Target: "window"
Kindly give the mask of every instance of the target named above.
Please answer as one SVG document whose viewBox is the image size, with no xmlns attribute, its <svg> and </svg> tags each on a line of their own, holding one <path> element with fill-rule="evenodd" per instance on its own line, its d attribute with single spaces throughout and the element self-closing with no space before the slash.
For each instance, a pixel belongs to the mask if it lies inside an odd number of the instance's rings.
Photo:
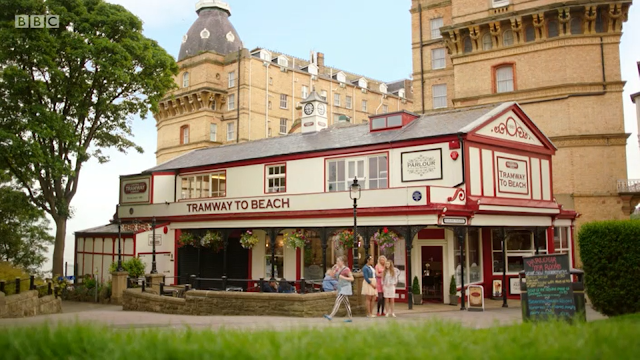
<svg viewBox="0 0 640 360">
<path fill-rule="evenodd" d="M 445 68 L 445 49 L 443 48 L 439 48 L 437 49 L 432 49 L 431 53 L 432 57 L 431 61 L 432 63 L 432 69 L 441 69 Z"/>
<path fill-rule="evenodd" d="M 303 84 L 301 93 L 301 97 L 304 101 L 304 99 L 308 98 L 309 94 L 309 90 L 308 86 L 304 86 Z"/>
<path fill-rule="evenodd" d="M 352 109 L 352 97 L 350 96 L 346 96 L 346 102 L 345 100 L 346 104 L 345 105 L 347 109 Z"/>
<path fill-rule="evenodd" d="M 280 121 L 280 126 L 279 133 L 282 134 L 286 134 L 287 132 L 287 122 L 288 122 L 286 118 L 281 118 Z"/>
<path fill-rule="evenodd" d="M 533 26 L 530 25 L 525 28 L 525 41 L 527 42 L 531 42 L 535 40 L 535 30 Z"/>
<path fill-rule="evenodd" d="M 447 88 L 446 84 L 442 84 L 438 85 L 432 85 L 433 107 L 435 109 L 442 108 L 446 108 L 447 106 Z"/>
<path fill-rule="evenodd" d="M 327 99 L 327 92 L 326 90 L 322 90 L 321 92 L 321 96 L 325 102 Z"/>
<path fill-rule="evenodd" d="M 467 37 L 464 38 L 463 43 L 463 53 L 469 53 L 473 51 L 473 47 L 471 39 L 468 35 Z"/>
<path fill-rule="evenodd" d="M 278 279 L 284 276 L 284 250 L 283 237 L 280 235 L 278 235 L 275 240 L 275 248 L 274 252 L 275 256 L 273 258 L 274 262 L 272 265 L 272 251 L 269 237 L 267 235 L 265 238 L 265 278 L 269 279 L 272 277 Z"/>
<path fill-rule="evenodd" d="M 503 46 L 512 46 L 514 43 L 514 34 L 512 30 L 506 30 L 503 34 Z"/>
<path fill-rule="evenodd" d="M 235 105 L 235 94 L 229 94 L 228 97 L 228 110 L 234 110 L 236 106 Z"/>
<path fill-rule="evenodd" d="M 223 171 L 207 174 L 201 174 L 189 176 L 183 176 L 181 179 L 181 199 L 194 199 L 198 198 L 221 197 L 226 196 L 226 173 Z"/>
<path fill-rule="evenodd" d="M 578 35 L 583 33 L 582 28 L 582 19 L 580 18 L 575 18 L 575 17 L 571 19 L 570 24 L 570 30 L 572 35 Z"/>
<path fill-rule="evenodd" d="M 604 25 L 602 16 L 600 11 L 596 10 L 597 12 L 595 23 L 595 27 L 596 33 L 603 33 L 604 31 Z"/>
<path fill-rule="evenodd" d="M 278 65 L 286 67 L 288 66 L 288 60 L 287 58 L 283 56 L 279 56 L 277 59 L 277 61 Z"/>
<path fill-rule="evenodd" d="M 210 124 L 210 141 L 215 142 L 217 141 L 217 124 Z"/>
<path fill-rule="evenodd" d="M 558 37 L 559 35 L 559 33 L 558 22 L 554 21 L 549 21 L 547 26 L 548 28 L 548 37 L 551 38 Z"/>
<path fill-rule="evenodd" d="M 183 75 L 183 87 L 188 87 L 189 85 L 189 73 L 187 72 L 186 71 Z"/>
<path fill-rule="evenodd" d="M 464 250 L 465 258 L 465 267 L 464 271 L 465 277 L 465 285 L 475 283 L 482 282 L 482 266 L 480 252 L 480 234 L 478 228 L 469 228 L 467 235 L 467 241 L 465 241 L 465 246 Z M 461 278 L 460 251 L 459 247 L 455 247 L 454 254 L 456 285 L 461 286 Z"/>
<path fill-rule="evenodd" d="M 334 106 L 340 106 L 340 94 L 336 93 L 334 95 Z"/>
<path fill-rule="evenodd" d="M 405 98 L 405 89 L 400 89 L 398 92 L 398 96 L 402 98 Z"/>
<path fill-rule="evenodd" d="M 229 122 L 228 124 L 227 122 L 227 141 L 231 141 L 235 139 L 235 129 L 234 124 L 233 122 Z"/>
<path fill-rule="evenodd" d="M 440 28 L 443 26 L 443 18 L 441 17 L 439 18 L 435 18 L 430 20 L 431 39 L 437 39 L 442 38 L 442 36 L 440 32 Z"/>
<path fill-rule="evenodd" d="M 509 4 L 509 0 L 492 0 L 492 6 L 493 8 L 506 6 Z"/>
<path fill-rule="evenodd" d="M 266 187 L 268 193 L 272 193 L 285 192 L 286 188 L 286 166 L 282 164 L 280 165 L 266 166 Z"/>
<path fill-rule="evenodd" d="M 555 253 L 559 253 L 571 255 L 570 252 L 570 227 L 554 227 L 554 243 Z"/>
<path fill-rule="evenodd" d="M 388 188 L 387 154 L 384 155 L 376 155 L 365 157 L 345 159 L 344 158 L 331 160 L 327 160 L 326 168 L 327 180 L 327 186 L 326 191 L 331 192 L 349 190 L 350 185 L 355 177 L 361 180 L 363 189 L 375 189 Z"/>
<path fill-rule="evenodd" d="M 382 112 L 386 114 L 387 112 L 388 114 L 388 107 L 387 105 L 383 105 L 382 110 Z"/>
<path fill-rule="evenodd" d="M 505 230 L 506 238 L 506 253 L 507 273 L 516 274 L 524 269 L 523 262 L 523 257 L 531 256 L 535 254 L 534 236 L 532 232 L 528 230 Z M 502 254 L 501 230 L 493 229 L 492 234 L 493 272 L 499 274 L 503 273 L 503 268 L 504 260 Z M 541 239 L 538 245 L 539 253 L 543 254 L 547 253 L 546 236 Z"/>
<path fill-rule="evenodd" d="M 358 86 L 364 89 L 366 89 L 368 87 L 368 83 L 366 79 L 362 78 L 361 77 L 358 81 Z"/>
<path fill-rule="evenodd" d="M 288 105 L 288 96 L 285 94 L 281 94 L 280 97 L 280 108 L 283 109 L 287 109 Z"/>
<path fill-rule="evenodd" d="M 228 73 L 228 87 L 230 88 L 235 87 L 235 71 Z"/>
<path fill-rule="evenodd" d="M 401 115 L 394 115 L 387 117 L 378 117 L 373 119 L 371 127 L 372 130 L 376 130 L 388 128 L 392 128 L 401 127 L 403 124 Z"/>
<path fill-rule="evenodd" d="M 496 92 L 498 93 L 509 92 L 514 91 L 514 82 L 513 65 L 508 65 L 506 66 L 498 67 L 495 74 Z"/>
<path fill-rule="evenodd" d="M 187 125 L 180 127 L 180 144 L 188 144 L 189 142 L 189 126 Z"/>
<path fill-rule="evenodd" d="M 362 110 L 363 112 L 367 112 L 368 111 L 367 108 L 367 100 L 362 100 Z"/>
<path fill-rule="evenodd" d="M 491 50 L 493 45 L 491 35 L 490 33 L 485 33 L 482 38 L 482 42 L 483 50 Z"/>
</svg>

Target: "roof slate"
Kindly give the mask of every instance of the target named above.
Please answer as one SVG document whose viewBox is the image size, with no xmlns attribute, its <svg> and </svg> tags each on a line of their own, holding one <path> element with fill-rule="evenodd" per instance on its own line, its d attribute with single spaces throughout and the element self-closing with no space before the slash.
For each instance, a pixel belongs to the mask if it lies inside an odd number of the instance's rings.
<svg viewBox="0 0 640 360">
<path fill-rule="evenodd" d="M 116 224 L 106 224 L 108 225 L 104 225 L 97 227 L 88 229 L 75 232 L 75 234 L 117 234 L 118 232 L 118 225 Z M 124 226 L 121 229 L 121 234 L 133 234 L 133 232 L 124 230 Z"/>
<path fill-rule="evenodd" d="M 226 145 L 195 150 L 161 164 L 145 171 L 145 173 L 160 171 L 176 170 L 213 165 L 292 154 L 298 154 L 355 147 L 433 137 L 470 132 L 474 127 L 468 126 L 473 123 L 480 124 L 477 120 L 481 118 L 488 118 L 514 104 L 514 102 L 499 104 L 441 112 L 422 116 L 401 129 L 375 132 L 370 132 L 368 124 L 356 125 L 348 127 L 339 127 L 333 126 L 317 132 L 305 134 L 299 133 L 236 144 Z"/>
<path fill-rule="evenodd" d="M 202 52 L 212 51 L 224 55 L 237 51 L 243 48 L 239 35 L 229 20 L 229 14 L 224 10 L 217 8 L 205 8 L 200 11 L 196 20 L 186 34 L 186 42 L 182 43 L 178 57 L 178 61 L 200 54 Z M 202 38 L 200 34 L 206 28 L 211 35 L 207 38 Z M 227 35 L 230 32 L 234 35 L 233 41 L 228 41 Z"/>
</svg>

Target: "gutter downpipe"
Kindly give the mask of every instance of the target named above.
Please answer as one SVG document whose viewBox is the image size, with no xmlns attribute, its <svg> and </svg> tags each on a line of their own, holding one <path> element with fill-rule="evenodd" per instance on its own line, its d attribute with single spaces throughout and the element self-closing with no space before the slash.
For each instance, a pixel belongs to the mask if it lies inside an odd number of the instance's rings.
<svg viewBox="0 0 640 360">
<path fill-rule="evenodd" d="M 606 91 L 606 80 L 605 67 L 604 60 L 605 62 L 604 53 L 603 42 L 603 38 L 601 35 L 600 39 L 601 59 L 602 75 L 603 87 L 603 91 Z"/>
<path fill-rule="evenodd" d="M 237 113 L 236 126 L 236 143 L 239 143 L 240 121 L 240 113 L 241 99 L 240 95 L 241 77 L 241 60 L 242 48 L 239 48 L 238 53 L 238 76 L 237 80 L 238 82 L 237 93 L 238 91 L 237 98 L 237 103 L 236 110 L 237 108 L 236 115 Z"/>
<path fill-rule="evenodd" d="M 458 132 L 457 136 L 460 143 L 461 154 L 462 168 L 462 180 L 463 181 L 458 184 L 453 186 L 455 188 L 464 184 L 465 184 L 465 175 L 466 177 L 465 171 L 466 165 L 465 163 L 464 148 L 463 140 L 460 132 L 459 134 Z"/>
<path fill-rule="evenodd" d="M 269 114 L 269 107 L 268 109 L 269 101 L 269 68 L 270 64 L 268 62 L 264 61 L 264 63 L 263 63 L 266 68 L 266 76 L 265 80 L 266 84 L 265 98 L 266 96 L 265 105 L 265 138 L 268 138 Z"/>
<path fill-rule="evenodd" d="M 424 72 L 423 49 L 423 31 L 422 12 L 422 8 L 421 4 L 418 4 L 419 14 L 419 31 L 420 33 L 419 37 L 420 45 L 419 43 L 420 58 L 421 80 L 421 96 L 422 114 L 426 113 L 425 112 L 425 88 L 424 90 L 425 83 Z"/>
<path fill-rule="evenodd" d="M 250 54 L 249 61 L 249 102 L 248 107 L 249 111 L 248 132 L 249 130 L 248 136 L 248 140 L 251 141 L 251 125 L 252 121 L 251 114 L 252 90 L 252 61 L 251 56 Z"/>
</svg>

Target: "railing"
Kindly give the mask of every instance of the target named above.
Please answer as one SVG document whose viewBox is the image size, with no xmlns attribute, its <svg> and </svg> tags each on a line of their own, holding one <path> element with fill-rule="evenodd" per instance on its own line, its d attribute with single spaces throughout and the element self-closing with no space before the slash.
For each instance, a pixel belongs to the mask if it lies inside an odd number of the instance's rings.
<svg viewBox="0 0 640 360">
<path fill-rule="evenodd" d="M 307 294 L 322 291 L 322 281 L 311 281 L 303 279 L 291 281 L 285 280 L 272 280 L 261 278 L 257 280 L 251 279 L 228 279 L 225 275 L 221 278 L 200 278 L 192 274 L 189 278 L 190 289 L 217 291 L 257 292 L 270 292 Z M 275 282 L 274 287 L 269 283 Z"/>
<path fill-rule="evenodd" d="M 623 179 L 617 181 L 617 185 L 618 193 L 640 193 L 640 179 Z"/>
<path fill-rule="evenodd" d="M 19 294 L 24 291 L 34 290 L 38 290 L 38 297 L 42 297 L 48 295 L 54 295 L 52 281 L 48 281 L 44 284 L 36 285 L 35 276 L 30 276 L 29 280 L 24 280 L 20 278 L 16 278 L 15 280 L 8 283 L 4 280 L 0 280 L 0 291 L 6 295 L 10 295 Z"/>
</svg>

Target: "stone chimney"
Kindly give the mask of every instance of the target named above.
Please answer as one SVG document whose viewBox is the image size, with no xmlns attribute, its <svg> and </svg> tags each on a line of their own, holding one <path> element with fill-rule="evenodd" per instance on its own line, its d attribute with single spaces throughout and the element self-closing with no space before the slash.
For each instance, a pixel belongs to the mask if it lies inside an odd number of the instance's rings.
<svg viewBox="0 0 640 360">
<path fill-rule="evenodd" d="M 319 73 L 323 73 L 325 65 L 324 60 L 324 54 L 320 52 L 318 52 L 317 55 L 317 65 L 319 69 Z"/>
</svg>

